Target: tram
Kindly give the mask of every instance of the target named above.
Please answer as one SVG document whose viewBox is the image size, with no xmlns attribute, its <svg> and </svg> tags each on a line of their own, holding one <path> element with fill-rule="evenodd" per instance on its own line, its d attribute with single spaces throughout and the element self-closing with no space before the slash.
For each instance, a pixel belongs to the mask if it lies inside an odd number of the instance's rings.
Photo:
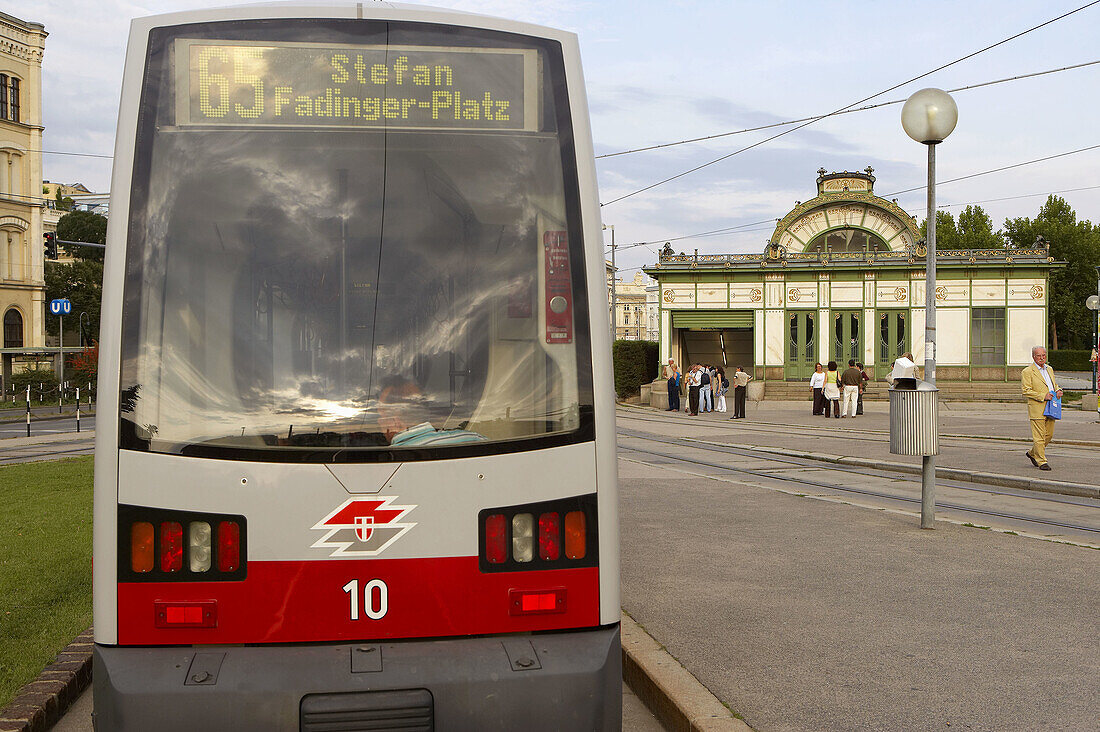
<svg viewBox="0 0 1100 732">
<path fill-rule="evenodd" d="M 253 6 L 155 16 L 134 21 L 128 45 L 116 146 L 106 264 L 95 472 L 94 705 L 99 730 L 617 730 L 621 724 L 619 560 L 613 398 L 598 198 L 578 43 L 571 33 L 487 17 L 387 3 L 350 3 L 341 7 Z"/>
</svg>

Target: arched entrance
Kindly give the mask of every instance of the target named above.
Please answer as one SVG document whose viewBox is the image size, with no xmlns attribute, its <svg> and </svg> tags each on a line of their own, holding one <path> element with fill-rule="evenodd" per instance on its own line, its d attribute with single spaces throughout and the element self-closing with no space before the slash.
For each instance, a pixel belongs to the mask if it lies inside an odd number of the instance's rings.
<svg viewBox="0 0 1100 732">
<path fill-rule="evenodd" d="M 4 313 L 3 324 L 3 343 L 5 348 L 19 348 L 24 346 L 24 330 L 22 314 L 15 308 L 10 308 Z"/>
</svg>

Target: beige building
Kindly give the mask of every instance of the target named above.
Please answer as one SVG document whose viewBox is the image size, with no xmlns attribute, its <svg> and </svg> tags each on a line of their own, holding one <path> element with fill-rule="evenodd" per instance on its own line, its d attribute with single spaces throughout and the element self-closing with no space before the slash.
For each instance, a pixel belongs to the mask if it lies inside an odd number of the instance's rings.
<svg viewBox="0 0 1100 732">
<path fill-rule="evenodd" d="M 24 350 L 44 347 L 45 290 L 43 276 L 43 217 L 46 207 L 42 195 L 42 122 L 41 73 L 46 32 L 41 24 L 24 21 L 0 12 L 0 310 L 3 320 L 3 374 L 8 377 L 13 366 L 18 369 L 29 359 Z"/>
<path fill-rule="evenodd" d="M 654 285 L 653 281 L 641 272 L 636 272 L 632 281 L 615 280 L 615 293 L 616 297 L 614 322 L 616 327 L 615 340 L 656 340 L 656 315 L 651 318 L 647 304 L 647 287 Z"/>
</svg>

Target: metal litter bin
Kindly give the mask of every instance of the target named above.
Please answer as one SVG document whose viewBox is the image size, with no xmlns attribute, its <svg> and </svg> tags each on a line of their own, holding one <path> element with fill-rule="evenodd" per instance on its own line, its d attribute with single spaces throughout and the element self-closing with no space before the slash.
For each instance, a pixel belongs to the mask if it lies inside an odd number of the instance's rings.
<svg viewBox="0 0 1100 732">
<path fill-rule="evenodd" d="M 890 415 L 890 450 L 892 454 L 916 456 L 932 456 L 938 454 L 938 416 L 937 397 L 938 389 L 933 385 L 921 380 L 898 380 L 910 382 L 902 387 L 889 389 Z M 915 383 L 915 388 L 903 388 Z"/>
</svg>

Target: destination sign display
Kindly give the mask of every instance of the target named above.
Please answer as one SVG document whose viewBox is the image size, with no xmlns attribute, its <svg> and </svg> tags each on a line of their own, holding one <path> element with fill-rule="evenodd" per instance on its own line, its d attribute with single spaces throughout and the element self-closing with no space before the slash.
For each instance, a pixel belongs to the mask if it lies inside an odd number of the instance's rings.
<svg viewBox="0 0 1100 732">
<path fill-rule="evenodd" d="M 176 121 L 178 125 L 399 128 L 420 129 L 517 130 L 538 130 L 538 52 L 532 49 L 463 48 L 260 43 L 183 39 L 175 41 L 176 95 Z"/>
</svg>

